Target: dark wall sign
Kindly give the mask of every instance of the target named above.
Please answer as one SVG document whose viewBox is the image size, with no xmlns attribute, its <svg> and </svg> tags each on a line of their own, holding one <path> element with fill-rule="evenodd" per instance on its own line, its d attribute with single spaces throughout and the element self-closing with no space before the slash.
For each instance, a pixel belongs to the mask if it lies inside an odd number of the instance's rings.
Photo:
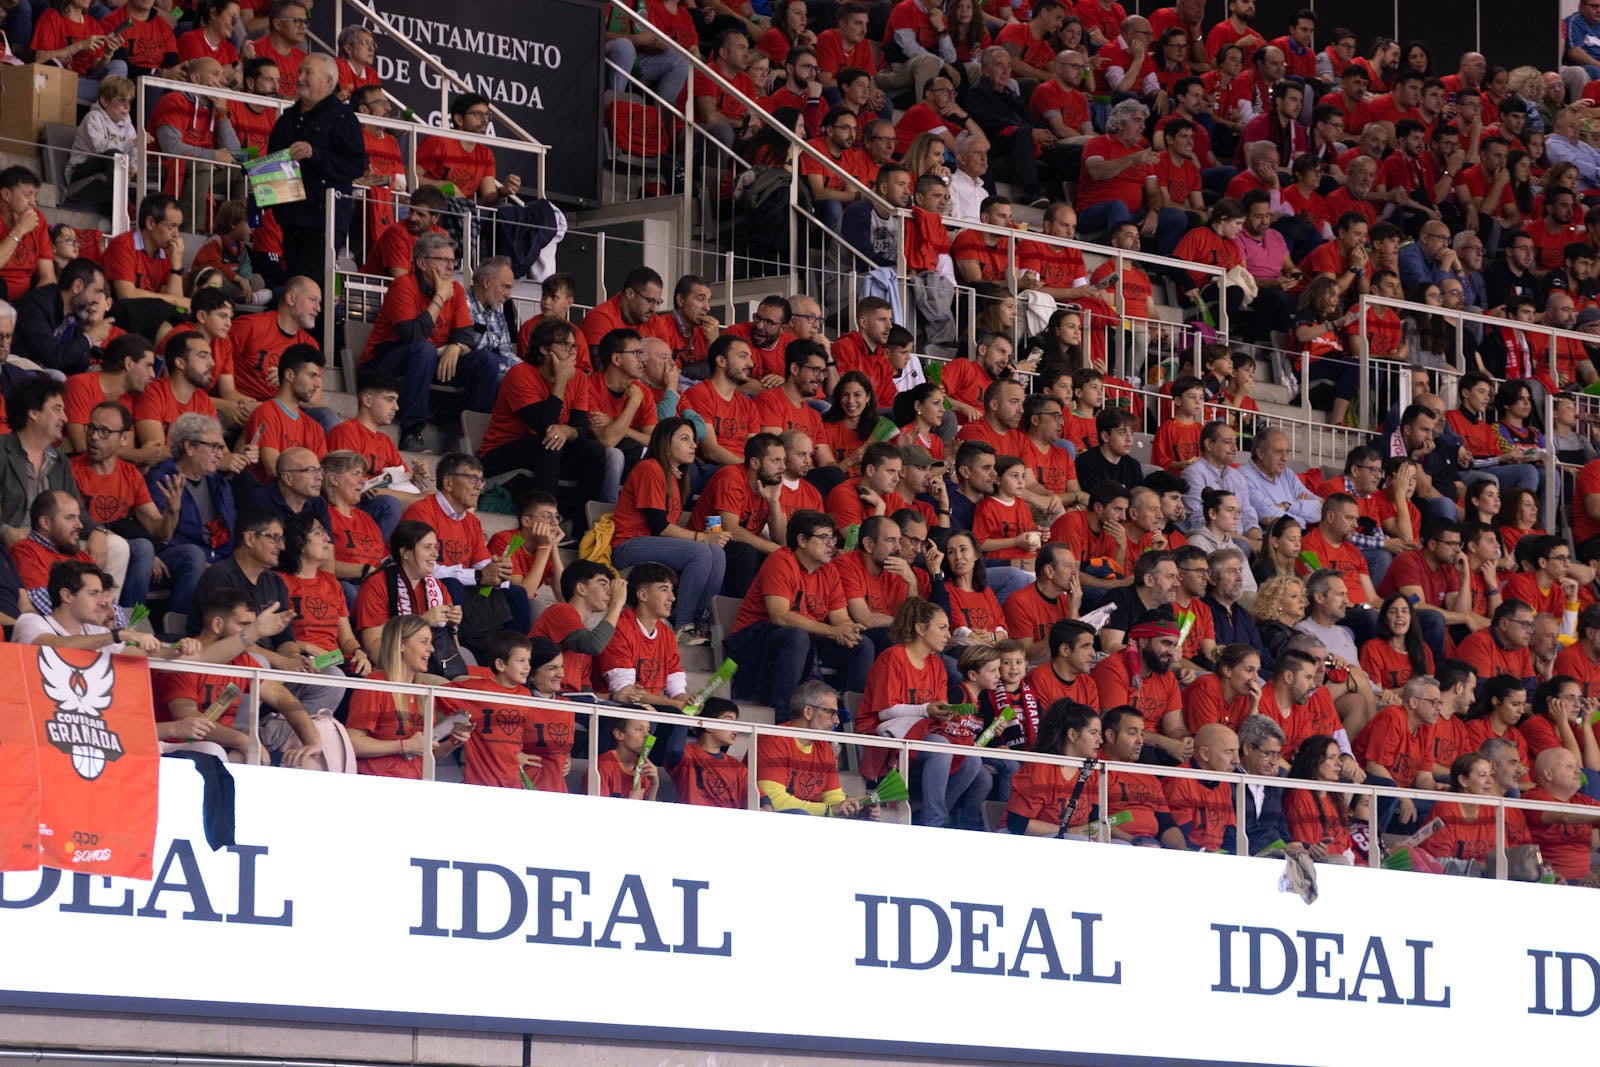
<svg viewBox="0 0 1600 1067">
<path fill-rule="evenodd" d="M 443 63 L 550 149 L 546 159 L 547 191 L 552 200 L 597 201 L 600 148 L 602 5 L 596 0 L 539 0 L 497 3 L 486 0 L 461 0 L 442 6 L 434 0 L 371 0 L 370 6 L 408 40 Z M 379 32 L 377 67 L 383 86 L 433 126 L 449 128 L 448 115 L 440 112 L 440 75 Z M 326 0 L 315 5 L 312 30 L 331 45 L 335 42 L 334 9 L 340 0 Z M 498 151 L 501 176 L 517 172 L 530 187 L 535 173 L 532 156 Z M 492 122 L 488 133 L 509 137 L 514 135 Z M 359 17 L 346 7 L 343 22 L 348 25 Z"/>
</svg>

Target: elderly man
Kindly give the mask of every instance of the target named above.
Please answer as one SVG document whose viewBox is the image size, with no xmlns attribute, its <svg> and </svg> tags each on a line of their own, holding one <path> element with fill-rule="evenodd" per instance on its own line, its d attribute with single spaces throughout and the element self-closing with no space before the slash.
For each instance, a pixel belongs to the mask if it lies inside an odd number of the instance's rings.
<svg viewBox="0 0 1600 1067">
<path fill-rule="evenodd" d="M 1270 670 L 1273 663 L 1272 654 L 1260 639 L 1254 620 L 1246 606 L 1240 603 L 1247 591 L 1253 593 L 1254 580 L 1243 549 L 1231 546 L 1214 550 L 1207 558 L 1210 582 L 1209 591 L 1202 599 L 1211 614 L 1218 648 L 1235 643 L 1247 644 L 1259 650 L 1264 670 Z"/>
<path fill-rule="evenodd" d="M 995 150 L 1010 161 L 1011 175 L 1023 188 L 1021 201 L 1037 208 L 1047 207 L 1051 199 L 1044 194 L 1044 182 L 1047 176 L 1052 185 L 1059 183 L 1069 166 L 1069 152 L 1048 127 L 1037 125 L 1025 102 L 1012 86 L 1012 58 L 1005 48 L 997 46 L 984 49 L 981 61 L 982 79 L 967 92 L 967 113 L 976 121 Z"/>
<path fill-rule="evenodd" d="M 1459 258 L 1451 246 L 1450 228 L 1442 221 L 1430 220 L 1422 224 L 1417 241 L 1401 249 L 1399 263 L 1401 279 L 1407 291 L 1426 285 L 1437 285 L 1447 276 L 1460 274 L 1461 266 Z"/>
<path fill-rule="evenodd" d="M 1287 433 L 1279 429 L 1270 429 L 1258 436 L 1254 443 L 1251 463 L 1240 468 L 1246 492 L 1246 498 L 1263 525 L 1283 515 L 1292 515 L 1305 527 L 1320 521 L 1320 499 L 1309 492 L 1289 465 L 1291 443 Z"/>
<path fill-rule="evenodd" d="M 259 503 L 279 517 L 286 527 L 294 516 L 305 513 L 315 516 L 331 536 L 333 528 L 328 505 L 322 495 L 323 472 L 318 455 L 309 448 L 295 446 L 286 449 L 279 455 L 274 481 L 262 489 L 258 496 Z"/>
<path fill-rule="evenodd" d="M 353 183 L 368 171 L 368 159 L 360 125 L 352 109 L 336 95 L 338 69 L 334 57 L 319 53 L 304 57 L 296 78 L 296 103 L 284 111 L 273 128 L 268 145 L 269 153 L 286 149 L 299 165 L 306 198 L 271 209 L 283 230 L 284 266 L 287 274 L 322 278 L 327 229 L 331 223 L 335 248 L 343 248 L 350 225 Z M 327 190 L 336 192 L 333 219 L 325 218 Z"/>
<path fill-rule="evenodd" d="M 507 256 L 496 256 L 481 261 L 473 271 L 471 287 L 467 291 L 467 309 L 480 336 L 476 348 L 490 357 L 491 362 L 477 382 L 479 395 L 469 399 L 469 408 L 479 411 L 491 410 L 495 391 L 507 372 L 520 361 L 515 340 L 519 334 L 517 306 L 509 298 L 515 282 L 511 261 Z"/>
<path fill-rule="evenodd" d="M 978 222 L 982 202 L 988 195 L 984 184 L 989 168 L 989 143 L 983 135 L 964 132 L 956 138 L 955 148 L 956 170 L 952 174 L 948 185 L 950 200 L 948 217 Z"/>
<path fill-rule="evenodd" d="M 1433 775 L 1429 739 L 1430 729 L 1437 720 L 1443 702 L 1438 681 L 1430 675 L 1415 675 L 1403 686 L 1400 704 L 1387 707 L 1369 722 L 1359 736 L 1357 747 L 1363 758 L 1368 781 L 1374 784 L 1427 790 L 1448 788 L 1448 783 L 1438 782 Z M 1379 797 L 1376 827 L 1381 830 L 1389 827 L 1391 816 L 1398 814 L 1398 826 L 1414 826 L 1426 813 L 1410 798 Z M 1423 809 L 1431 808 L 1431 804 L 1424 803 Z"/>
<path fill-rule="evenodd" d="M 1205 489 L 1224 490 L 1233 493 L 1238 500 L 1240 509 L 1238 529 L 1253 550 L 1259 550 L 1261 542 L 1260 519 L 1250 501 L 1249 489 L 1241 469 L 1233 466 L 1237 450 L 1237 432 L 1225 422 L 1219 420 L 1207 423 L 1201 430 L 1200 456 L 1183 471 L 1184 490 L 1183 503 L 1188 520 L 1186 531 L 1195 529 L 1205 524 L 1201 496 Z"/>
<path fill-rule="evenodd" d="M 1292 842 L 1283 806 L 1283 790 L 1259 784 L 1246 784 L 1245 809 L 1246 818 L 1240 850 L 1257 855 L 1274 842 L 1283 841 L 1289 849 L 1300 848 L 1299 842 Z M 1238 733 L 1240 760 L 1239 769 L 1245 773 L 1265 777 L 1280 777 L 1284 758 L 1285 734 L 1282 728 L 1268 716 L 1252 713 L 1239 724 Z"/>
<path fill-rule="evenodd" d="M 1169 256 L 1188 226 L 1187 216 L 1179 207 L 1158 208 L 1161 195 L 1154 170 L 1161 156 L 1145 144 L 1142 132 L 1150 110 L 1137 100 L 1124 100 L 1113 107 L 1106 121 L 1106 133 L 1090 141 L 1082 148 L 1082 165 L 1077 200 L 1079 230 L 1093 232 L 1108 230 L 1124 220 L 1137 219 L 1143 237 L 1154 236 L 1155 252 Z"/>
<path fill-rule="evenodd" d="M 1571 883 L 1594 886 L 1600 883 L 1592 868 L 1593 858 L 1592 839 L 1595 826 L 1600 823 L 1600 803 L 1581 792 L 1585 776 L 1578 757 L 1567 749 L 1556 747 L 1541 752 L 1535 762 L 1536 787 L 1525 792 L 1523 799 L 1583 806 L 1595 809 L 1592 813 L 1575 814 L 1526 811 L 1531 836 L 1556 873 Z"/>
<path fill-rule="evenodd" d="M 429 233 L 417 239 L 413 251 L 414 270 L 390 283 L 361 361 L 363 366 L 404 380 L 400 414 L 401 451 L 421 451 L 422 431 L 429 417 L 429 390 L 433 382 L 458 385 L 466 390 L 472 410 L 492 410 L 495 396 L 494 356 L 478 348 L 479 333 L 474 326 L 463 287 L 453 277 L 457 260 L 449 236 Z"/>
<path fill-rule="evenodd" d="M 1550 163 L 1572 162 L 1578 168 L 1580 192 L 1600 191 L 1600 151 L 1582 139 L 1579 130 L 1582 112 L 1575 107 L 1566 107 L 1556 114 L 1554 131 L 1546 137 L 1546 154 Z"/>
<path fill-rule="evenodd" d="M 169 434 L 171 457 L 151 469 L 144 477 L 154 507 L 163 512 L 171 506 L 168 489 L 180 476 L 183 496 L 174 530 L 158 555 L 171 570 L 198 551 L 207 565 L 226 558 L 232 551 L 235 504 L 228 477 L 219 470 L 220 458 L 225 451 L 221 427 L 215 418 L 191 412 L 178 415 Z M 179 606 L 177 587 L 171 609 L 188 614 L 194 590 L 193 583 L 187 589 L 190 599 L 184 606 Z"/>
</svg>

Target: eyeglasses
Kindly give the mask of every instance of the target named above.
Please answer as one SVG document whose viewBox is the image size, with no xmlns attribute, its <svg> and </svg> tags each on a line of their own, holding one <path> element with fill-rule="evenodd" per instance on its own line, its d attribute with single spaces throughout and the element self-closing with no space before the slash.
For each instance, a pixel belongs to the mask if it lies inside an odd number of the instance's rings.
<svg viewBox="0 0 1600 1067">
<path fill-rule="evenodd" d="M 475 486 L 481 486 L 486 483 L 483 474 L 460 472 L 445 476 L 448 477 L 462 479 Z"/>
<path fill-rule="evenodd" d="M 309 22 L 309 18 L 297 17 L 283 16 L 275 21 L 283 22 L 293 25 L 307 26 Z"/>
<path fill-rule="evenodd" d="M 838 539 L 836 535 L 832 534 L 813 534 L 810 539 L 830 546 L 838 544 Z"/>
<path fill-rule="evenodd" d="M 285 540 L 285 535 L 281 532 L 273 533 L 259 532 L 255 532 L 254 536 L 274 544 L 282 545 Z"/>
<path fill-rule="evenodd" d="M 485 108 L 475 108 L 464 112 L 463 115 L 467 117 L 487 119 L 490 115 L 490 111 Z"/>
<path fill-rule="evenodd" d="M 97 438 L 108 437 L 125 432 L 122 428 L 111 428 L 95 424 L 91 424 L 86 427 L 88 437 Z"/>
<path fill-rule="evenodd" d="M 223 442 L 202 441 L 194 442 L 198 447 L 204 447 L 209 449 L 214 452 L 219 453 L 225 450 L 226 446 Z"/>
<path fill-rule="evenodd" d="M 838 707 L 829 707 L 813 705 L 805 705 L 806 708 L 822 713 L 823 716 L 837 718 L 840 714 Z"/>
<path fill-rule="evenodd" d="M 823 316 L 819 314 L 791 313 L 791 321 L 796 319 L 810 322 L 815 325 L 820 325 L 823 321 Z"/>
<path fill-rule="evenodd" d="M 784 320 L 757 316 L 754 320 L 774 329 L 781 329 L 785 324 Z"/>
<path fill-rule="evenodd" d="M 288 475 L 314 473 L 318 475 L 322 475 L 322 468 L 319 466 L 296 468 L 281 468 L 278 473 Z"/>
</svg>

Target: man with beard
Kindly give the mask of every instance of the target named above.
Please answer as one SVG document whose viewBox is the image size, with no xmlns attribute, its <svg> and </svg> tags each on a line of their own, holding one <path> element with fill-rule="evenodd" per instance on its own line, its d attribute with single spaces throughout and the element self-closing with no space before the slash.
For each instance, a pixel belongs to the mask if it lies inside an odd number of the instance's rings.
<svg viewBox="0 0 1600 1067">
<path fill-rule="evenodd" d="M 790 302 L 781 295 L 773 294 L 763 298 L 751 320 L 726 327 L 721 334 L 742 339 L 749 345 L 754 365 L 753 373 L 763 389 L 771 389 L 782 383 L 784 372 L 784 357 L 785 345 L 792 337 L 786 328 L 792 312 Z"/>
<path fill-rule="evenodd" d="M 107 293 L 106 276 L 101 267 L 88 259 L 75 259 L 63 267 L 58 284 L 34 287 L 16 302 L 17 315 L 15 349 L 17 354 L 29 358 L 41 366 L 71 374 L 89 369 L 92 343 L 82 328 L 92 309 Z"/>
<path fill-rule="evenodd" d="M 719 518 L 722 529 L 731 535 L 724 549 L 728 561 L 723 584 L 724 595 L 743 597 L 765 557 L 782 546 L 786 538 L 786 517 L 781 506 L 781 493 L 787 454 L 779 438 L 769 433 L 755 433 L 744 442 L 744 463 L 739 466 L 724 466 L 712 475 L 696 501 L 691 518 L 690 529 L 707 530 L 707 520 Z"/>
<path fill-rule="evenodd" d="M 1144 741 L 1165 757 L 1154 761 L 1174 766 L 1195 756 L 1195 741 L 1184 726 L 1179 685 L 1172 671 L 1177 662 L 1179 627 L 1168 604 L 1143 613 L 1127 633 L 1127 645 L 1119 653 L 1108 656 L 1091 672 L 1104 708 L 1132 703 L 1144 718 Z"/>
<path fill-rule="evenodd" d="M 851 619 L 863 627 L 864 637 L 872 641 L 875 648 L 887 648 L 892 642 L 890 630 L 895 614 L 908 597 L 925 595 L 926 590 L 920 589 L 918 576 L 910 563 L 902 554 L 901 527 L 886 515 L 866 517 L 861 523 L 858 547 L 854 550 L 839 554 L 829 566 L 836 572 L 846 600 L 846 609 Z"/>
<path fill-rule="evenodd" d="M 709 379 L 694 385 L 684 392 L 679 404 L 679 414 L 686 417 L 691 410 L 701 418 L 705 428 L 699 443 L 701 459 L 710 464 L 739 466 L 746 441 L 760 427 L 760 418 L 753 401 L 741 389 L 750 382 L 752 362 L 750 345 L 739 338 L 720 337 L 707 348 L 707 358 L 711 373 Z"/>
</svg>

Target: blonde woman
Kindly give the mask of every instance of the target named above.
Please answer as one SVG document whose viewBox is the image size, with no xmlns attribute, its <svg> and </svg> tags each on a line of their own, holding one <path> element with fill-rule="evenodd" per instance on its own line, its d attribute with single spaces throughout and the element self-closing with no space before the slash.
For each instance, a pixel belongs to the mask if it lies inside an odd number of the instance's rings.
<svg viewBox="0 0 1600 1067">
<path fill-rule="evenodd" d="M 417 695 L 374 690 L 359 690 L 352 695 L 347 727 L 360 773 L 421 780 L 423 750 L 432 738 L 432 725 L 424 720 L 422 699 Z M 378 660 L 380 668 L 367 676 L 370 681 L 388 680 L 404 685 L 433 679 L 425 673 L 434 647 L 428 623 L 418 615 L 401 615 L 383 624 Z M 471 735 L 471 725 L 462 721 L 443 741 L 433 742 L 434 759 L 441 759 L 462 745 Z"/>
<path fill-rule="evenodd" d="M 1262 584 L 1250 608 L 1251 613 L 1256 622 L 1263 648 L 1275 658 L 1281 653 L 1294 632 L 1293 627 L 1305 617 L 1308 600 L 1305 585 L 1298 577 L 1286 575 L 1272 578 Z"/>
<path fill-rule="evenodd" d="M 921 133 L 912 139 L 905 154 L 904 163 L 911 173 L 913 181 L 925 174 L 934 173 L 948 183 L 951 173 L 945 162 L 945 144 L 930 133 Z"/>
</svg>

